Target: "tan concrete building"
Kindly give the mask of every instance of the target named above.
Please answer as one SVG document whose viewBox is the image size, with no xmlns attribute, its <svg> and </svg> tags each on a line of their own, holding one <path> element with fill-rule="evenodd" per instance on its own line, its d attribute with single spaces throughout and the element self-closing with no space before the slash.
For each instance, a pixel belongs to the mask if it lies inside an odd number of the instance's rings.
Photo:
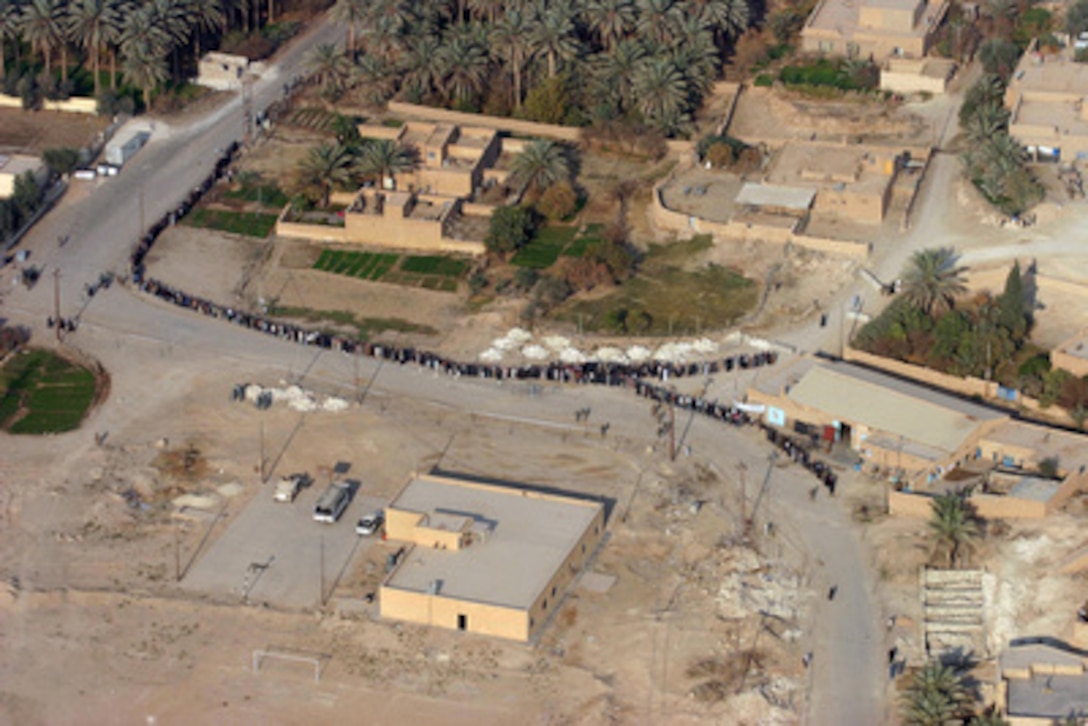
<svg viewBox="0 0 1088 726">
<path fill-rule="evenodd" d="M 1005 104 L 1010 113 L 1009 133 L 1024 145 L 1030 154 L 1043 158 L 1071 161 L 1075 159 L 1088 159 L 1088 106 L 1084 103 L 1088 92 L 1088 64 L 1078 63 L 1073 60 L 1073 47 L 1068 47 L 1055 54 L 1043 53 L 1038 50 L 1037 41 L 1033 41 L 1021 59 L 1006 89 Z"/>
<path fill-rule="evenodd" d="M 408 543 L 408 552 L 382 584 L 379 601 L 382 617 L 521 641 L 530 641 L 557 608 L 565 591 L 602 540 L 606 512 L 600 502 L 556 492 L 429 475 L 413 476 L 386 510 L 386 537 Z"/>
<path fill-rule="evenodd" d="M 242 86 L 243 78 L 251 66 L 248 57 L 217 52 L 209 52 L 198 61 L 198 74 L 195 80 L 196 84 L 218 90 L 239 90 Z"/>
<path fill-rule="evenodd" d="M 19 154 L 11 155 L 0 155 L 0 199 L 8 199 L 14 194 L 15 180 L 29 171 L 40 185 L 46 181 L 48 171 L 43 161 L 37 157 Z"/>
<path fill-rule="evenodd" d="M 786 145 L 775 155 L 764 176 L 764 183 L 785 187 L 813 189 L 816 193 L 811 207 L 813 212 L 831 214 L 854 222 L 880 223 L 883 219 L 892 196 L 895 179 L 903 165 L 903 149 L 860 144 L 821 142 L 793 142 Z"/>
<path fill-rule="evenodd" d="M 331 224 L 314 224 L 291 218 L 289 204 L 277 224 L 277 234 L 314 241 L 351 243 L 399 249 L 474 255 L 481 255 L 486 251 L 483 240 L 493 206 L 471 201 L 481 189 L 504 180 L 507 171 L 493 168 L 505 148 L 496 131 L 484 128 L 460 127 L 450 124 L 411 121 L 395 127 L 362 124 L 357 127 L 364 138 L 393 140 L 417 152 L 420 164 L 412 171 L 381 180 L 380 188 L 362 188 L 354 194 L 335 194 L 334 199 L 344 200 L 343 225 L 330 217 Z"/>
<path fill-rule="evenodd" d="M 1051 360 L 1053 367 L 1063 369 L 1080 378 L 1088 374 L 1088 328 L 1085 328 L 1071 339 L 1062 343 L 1051 352 Z"/>
<path fill-rule="evenodd" d="M 856 58 L 871 58 L 879 62 L 890 57 L 920 58 L 925 56 L 948 9 L 949 0 L 827 0 L 820 0 L 812 12 L 801 32 L 802 50 Z"/>
<path fill-rule="evenodd" d="M 908 477 L 937 479 L 944 471 L 975 456 L 982 438 L 1009 420 L 1009 415 L 853 364 L 804 358 L 764 379 L 748 391 L 749 402 L 767 405 L 764 421 L 780 428 L 814 430 L 822 439 L 847 441 L 865 463 L 891 471 L 904 471 Z"/>
</svg>

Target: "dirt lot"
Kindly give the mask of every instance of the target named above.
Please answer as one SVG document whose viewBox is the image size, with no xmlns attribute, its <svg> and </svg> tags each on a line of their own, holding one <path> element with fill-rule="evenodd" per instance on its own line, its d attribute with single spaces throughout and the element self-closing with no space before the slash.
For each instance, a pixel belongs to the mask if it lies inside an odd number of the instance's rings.
<svg viewBox="0 0 1088 726">
<path fill-rule="evenodd" d="M 891 107 L 886 104 L 863 97 L 832 101 L 806 99 L 799 94 L 779 89 L 746 88 L 740 97 L 728 133 L 751 143 L 761 141 L 774 145 L 790 140 L 842 140 L 843 135 L 860 136 L 871 142 L 893 142 L 929 145 L 934 141 L 934 129 L 930 123 L 908 111 Z M 774 124 L 768 124 L 766 119 L 774 119 Z"/>
<path fill-rule="evenodd" d="M 32 441 L 18 461 L 3 464 L 3 547 L 0 596 L 0 720 L 33 724 L 102 718 L 188 722 L 222 719 L 290 723 L 307 721 L 315 707 L 328 716 L 367 712 L 380 722 L 513 723 L 532 713 L 535 723 L 634 722 L 649 713 L 671 714 L 685 722 L 791 723 L 804 698 L 796 639 L 804 616 L 803 578 L 781 547 L 769 546 L 761 557 L 722 538 L 736 528 L 735 517 L 712 492 L 722 488 L 716 474 L 690 460 L 671 465 L 647 460 L 644 442 L 589 438 L 570 431 L 460 414 L 428 404 L 378 398 L 342 413 L 300 413 L 277 405 L 267 412 L 226 399 L 238 373 L 209 369 L 180 377 L 141 401 L 128 423 L 111 431 L 105 446 L 74 445 L 59 459 L 43 439 Z M 607 543 L 590 569 L 605 577 L 572 590 L 538 644 L 526 646 L 374 620 L 374 608 L 358 607 L 384 554 L 376 540 L 357 541 L 350 520 L 393 496 L 409 472 L 439 462 L 444 470 L 490 474 L 609 497 L 617 502 Z M 324 529 L 304 515 L 317 487 L 293 504 L 274 504 L 256 472 L 262 441 L 274 474 L 348 462 L 363 491 L 340 524 Z M 290 649 L 318 655 L 324 669 L 317 685 L 309 665 L 268 659 L 257 676 L 250 668 L 254 649 Z M 329 608 L 322 609 L 314 581 L 319 533 L 325 542 Z M 768 593 L 782 619 L 766 625 L 740 591 Z M 637 500 L 629 493 L 633 472 L 648 466 Z M 273 384 L 283 371 L 250 370 L 247 376 Z M 258 580 L 246 579 L 248 562 L 271 563 Z M 126 385 L 118 395 L 126 401 L 135 393 Z"/>
<path fill-rule="evenodd" d="M 79 148 L 88 144 L 109 125 L 109 119 L 87 114 L 75 114 L 45 111 L 27 112 L 16 109 L 0 109 L 0 150 L 36 154 L 48 148 L 73 147 Z"/>
</svg>

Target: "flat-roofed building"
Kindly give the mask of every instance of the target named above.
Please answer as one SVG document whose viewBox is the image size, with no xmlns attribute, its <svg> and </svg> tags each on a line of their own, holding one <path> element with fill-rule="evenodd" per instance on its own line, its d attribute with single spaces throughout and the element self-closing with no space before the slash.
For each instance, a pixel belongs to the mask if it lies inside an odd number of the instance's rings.
<svg viewBox="0 0 1088 726">
<path fill-rule="evenodd" d="M 1004 101 L 1010 114 L 1009 133 L 1022 144 L 1033 156 L 1058 160 L 1088 159 L 1088 106 L 1084 103 L 1088 92 L 1088 65 L 1074 61 L 1074 48 L 1068 47 L 1056 53 L 1039 52 L 1037 41 L 1033 41 L 1022 57 L 1006 89 Z"/>
<path fill-rule="evenodd" d="M 522 641 L 530 640 L 556 609 L 567 588 L 600 543 L 604 529 L 604 506 L 598 501 L 556 491 L 430 475 L 413 476 L 386 510 L 386 537 L 409 543 L 409 550 L 381 586 L 380 603 L 382 617 Z"/>
<path fill-rule="evenodd" d="M 16 179 L 30 172 L 39 185 L 45 182 L 47 175 L 47 168 L 39 157 L 20 154 L 0 155 L 0 199 L 7 199 L 13 195 Z"/>
<path fill-rule="evenodd" d="M 1051 362 L 1054 367 L 1063 369 L 1080 378 L 1088 374 L 1088 328 L 1085 328 L 1072 338 L 1062 343 L 1051 352 Z"/>
<path fill-rule="evenodd" d="M 766 404 L 765 420 L 784 429 L 796 422 L 820 429 L 826 438 L 844 439 L 868 462 L 883 468 L 902 470 L 909 473 L 937 472 L 976 455 L 981 438 L 1009 420 L 1009 415 L 928 388 L 850 363 L 812 360 L 797 367 L 795 378 L 784 370 L 774 379 L 749 389 L 748 397 L 751 402 Z"/>
<path fill-rule="evenodd" d="M 1071 717 L 1078 722 L 1088 716 L 1088 659 L 1084 652 L 1043 643 L 1032 643 L 1009 647 L 999 658 L 1001 677 L 998 703 L 1003 705 L 1007 721 L 1014 726 L 1047 725 L 1063 722 Z"/>
<path fill-rule="evenodd" d="M 834 0 L 820 0 L 810 15 L 801 32 L 802 50 L 855 58 L 872 58 L 878 62 L 890 57 L 920 58 L 925 56 L 949 6 L 949 0 Z"/>
</svg>

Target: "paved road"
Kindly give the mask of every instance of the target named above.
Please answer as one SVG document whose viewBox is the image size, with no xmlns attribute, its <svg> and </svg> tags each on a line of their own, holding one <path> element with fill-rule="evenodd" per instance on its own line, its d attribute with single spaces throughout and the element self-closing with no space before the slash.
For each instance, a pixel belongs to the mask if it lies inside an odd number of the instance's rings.
<svg viewBox="0 0 1088 726">
<path fill-rule="evenodd" d="M 33 262 L 47 264 L 46 281 L 32 291 L 14 290 L 7 293 L 0 315 L 34 325 L 40 334 L 54 303 L 48 277 L 53 267 L 61 269 L 63 316 L 78 312 L 82 287 L 105 270 L 123 271 L 140 227 L 141 214 L 147 225 L 173 206 L 210 171 L 217 151 L 242 135 L 241 102 L 236 98 L 204 119 L 185 128 L 157 127 L 154 139 L 117 178 L 102 181 L 83 201 L 63 205 L 32 230 L 24 246 L 34 251 Z M 861 546 L 840 509 L 831 503 L 808 504 L 804 474 L 783 473 L 783 487 L 775 489 L 771 511 L 779 526 L 794 530 L 813 560 L 812 578 L 820 591 L 829 581 L 839 584 L 841 593 L 834 603 L 821 603 L 817 613 L 821 633 L 812 648 L 817 652 L 810 723 L 863 724 L 879 723 L 882 671 L 875 627 L 878 617 L 870 599 L 871 583 Z M 298 347 L 169 306 L 115 285 L 89 301 L 73 343 L 110 365 L 122 366 L 123 357 L 158 350 L 177 367 L 190 357 L 214 355 L 242 378 L 256 367 L 280 366 L 285 373 L 303 368 Z M 621 391 L 571 387 L 533 400 L 515 393 L 517 386 L 438 377 L 412 367 L 384 366 L 374 393 L 392 398 L 407 397 L 489 415 L 522 417 L 569 423 L 573 409 L 592 401 L 596 418 L 613 422 L 612 436 L 647 437 L 652 424 L 644 403 Z M 728 470 L 738 454 L 750 459 L 754 471 L 768 451 L 740 434 L 699 419 L 691 431 L 691 444 Z M 335 39 L 339 31 L 323 22 L 283 54 L 280 69 L 255 85 L 254 108 L 261 109 L 281 92 L 282 80 L 296 75 L 302 54 L 315 43 Z M 351 361 L 340 354 L 306 351 L 317 359 L 307 377 L 314 383 L 349 388 L 355 372 Z M 107 404 L 96 416 L 94 429 L 120 429 L 129 414 L 124 406 Z M 363 376 L 375 375 L 376 365 L 369 360 L 362 364 Z M 58 250 L 56 238 L 71 234 L 71 242 Z M 91 436 L 85 431 L 70 436 Z"/>
</svg>

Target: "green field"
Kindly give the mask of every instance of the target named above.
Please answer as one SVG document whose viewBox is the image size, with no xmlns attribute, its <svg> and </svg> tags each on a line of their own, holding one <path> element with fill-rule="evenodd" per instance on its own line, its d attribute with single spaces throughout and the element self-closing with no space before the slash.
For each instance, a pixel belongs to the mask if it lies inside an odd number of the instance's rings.
<svg viewBox="0 0 1088 726">
<path fill-rule="evenodd" d="M 587 332 L 647 335 L 689 335 L 727 327 L 750 310 L 758 301 L 759 285 L 728 268 L 713 264 L 690 269 L 684 263 L 711 245 L 708 237 L 697 237 L 689 241 L 651 247 L 637 274 L 603 297 L 571 302 L 556 309 L 553 317 L 570 322 L 581 322 Z"/>
<path fill-rule="evenodd" d="M 42 349 L 33 349 L 14 355 L 0 371 L 0 427 L 14 434 L 38 434 L 68 431 L 77 428 L 95 396 L 95 383 L 93 374 L 89 370 Z"/>
<path fill-rule="evenodd" d="M 544 269 L 551 266 L 556 262 L 563 251 L 573 240 L 577 232 L 576 228 L 568 226 L 548 226 L 540 229 L 532 240 L 515 254 L 511 261 L 513 265 L 534 269 Z"/>
<path fill-rule="evenodd" d="M 459 280 L 467 273 L 469 262 L 465 260 L 440 256 L 403 256 L 393 253 L 380 253 L 324 249 L 312 267 L 318 270 L 368 280 L 446 292 L 456 292 Z"/>
<path fill-rule="evenodd" d="M 263 239 L 267 237 L 275 227 L 277 220 L 277 216 L 273 214 L 246 212 L 236 212 L 218 209 L 198 208 L 185 217 L 184 224 L 195 227 L 213 229 L 231 233 L 246 235 Z"/>
<path fill-rule="evenodd" d="M 246 183 L 235 189 L 229 189 L 222 194 L 222 199 L 249 202 L 259 202 L 262 207 L 281 208 L 287 204 L 289 200 L 286 194 L 275 184 L 250 184 Z"/>
<path fill-rule="evenodd" d="M 530 242 L 515 254 L 511 261 L 513 265 L 533 269 L 545 269 L 556 263 L 560 257 L 583 257 L 591 246 L 603 241 L 604 224 L 595 223 L 587 225 L 581 232 L 576 226 L 552 225 L 541 228 Z"/>
</svg>

